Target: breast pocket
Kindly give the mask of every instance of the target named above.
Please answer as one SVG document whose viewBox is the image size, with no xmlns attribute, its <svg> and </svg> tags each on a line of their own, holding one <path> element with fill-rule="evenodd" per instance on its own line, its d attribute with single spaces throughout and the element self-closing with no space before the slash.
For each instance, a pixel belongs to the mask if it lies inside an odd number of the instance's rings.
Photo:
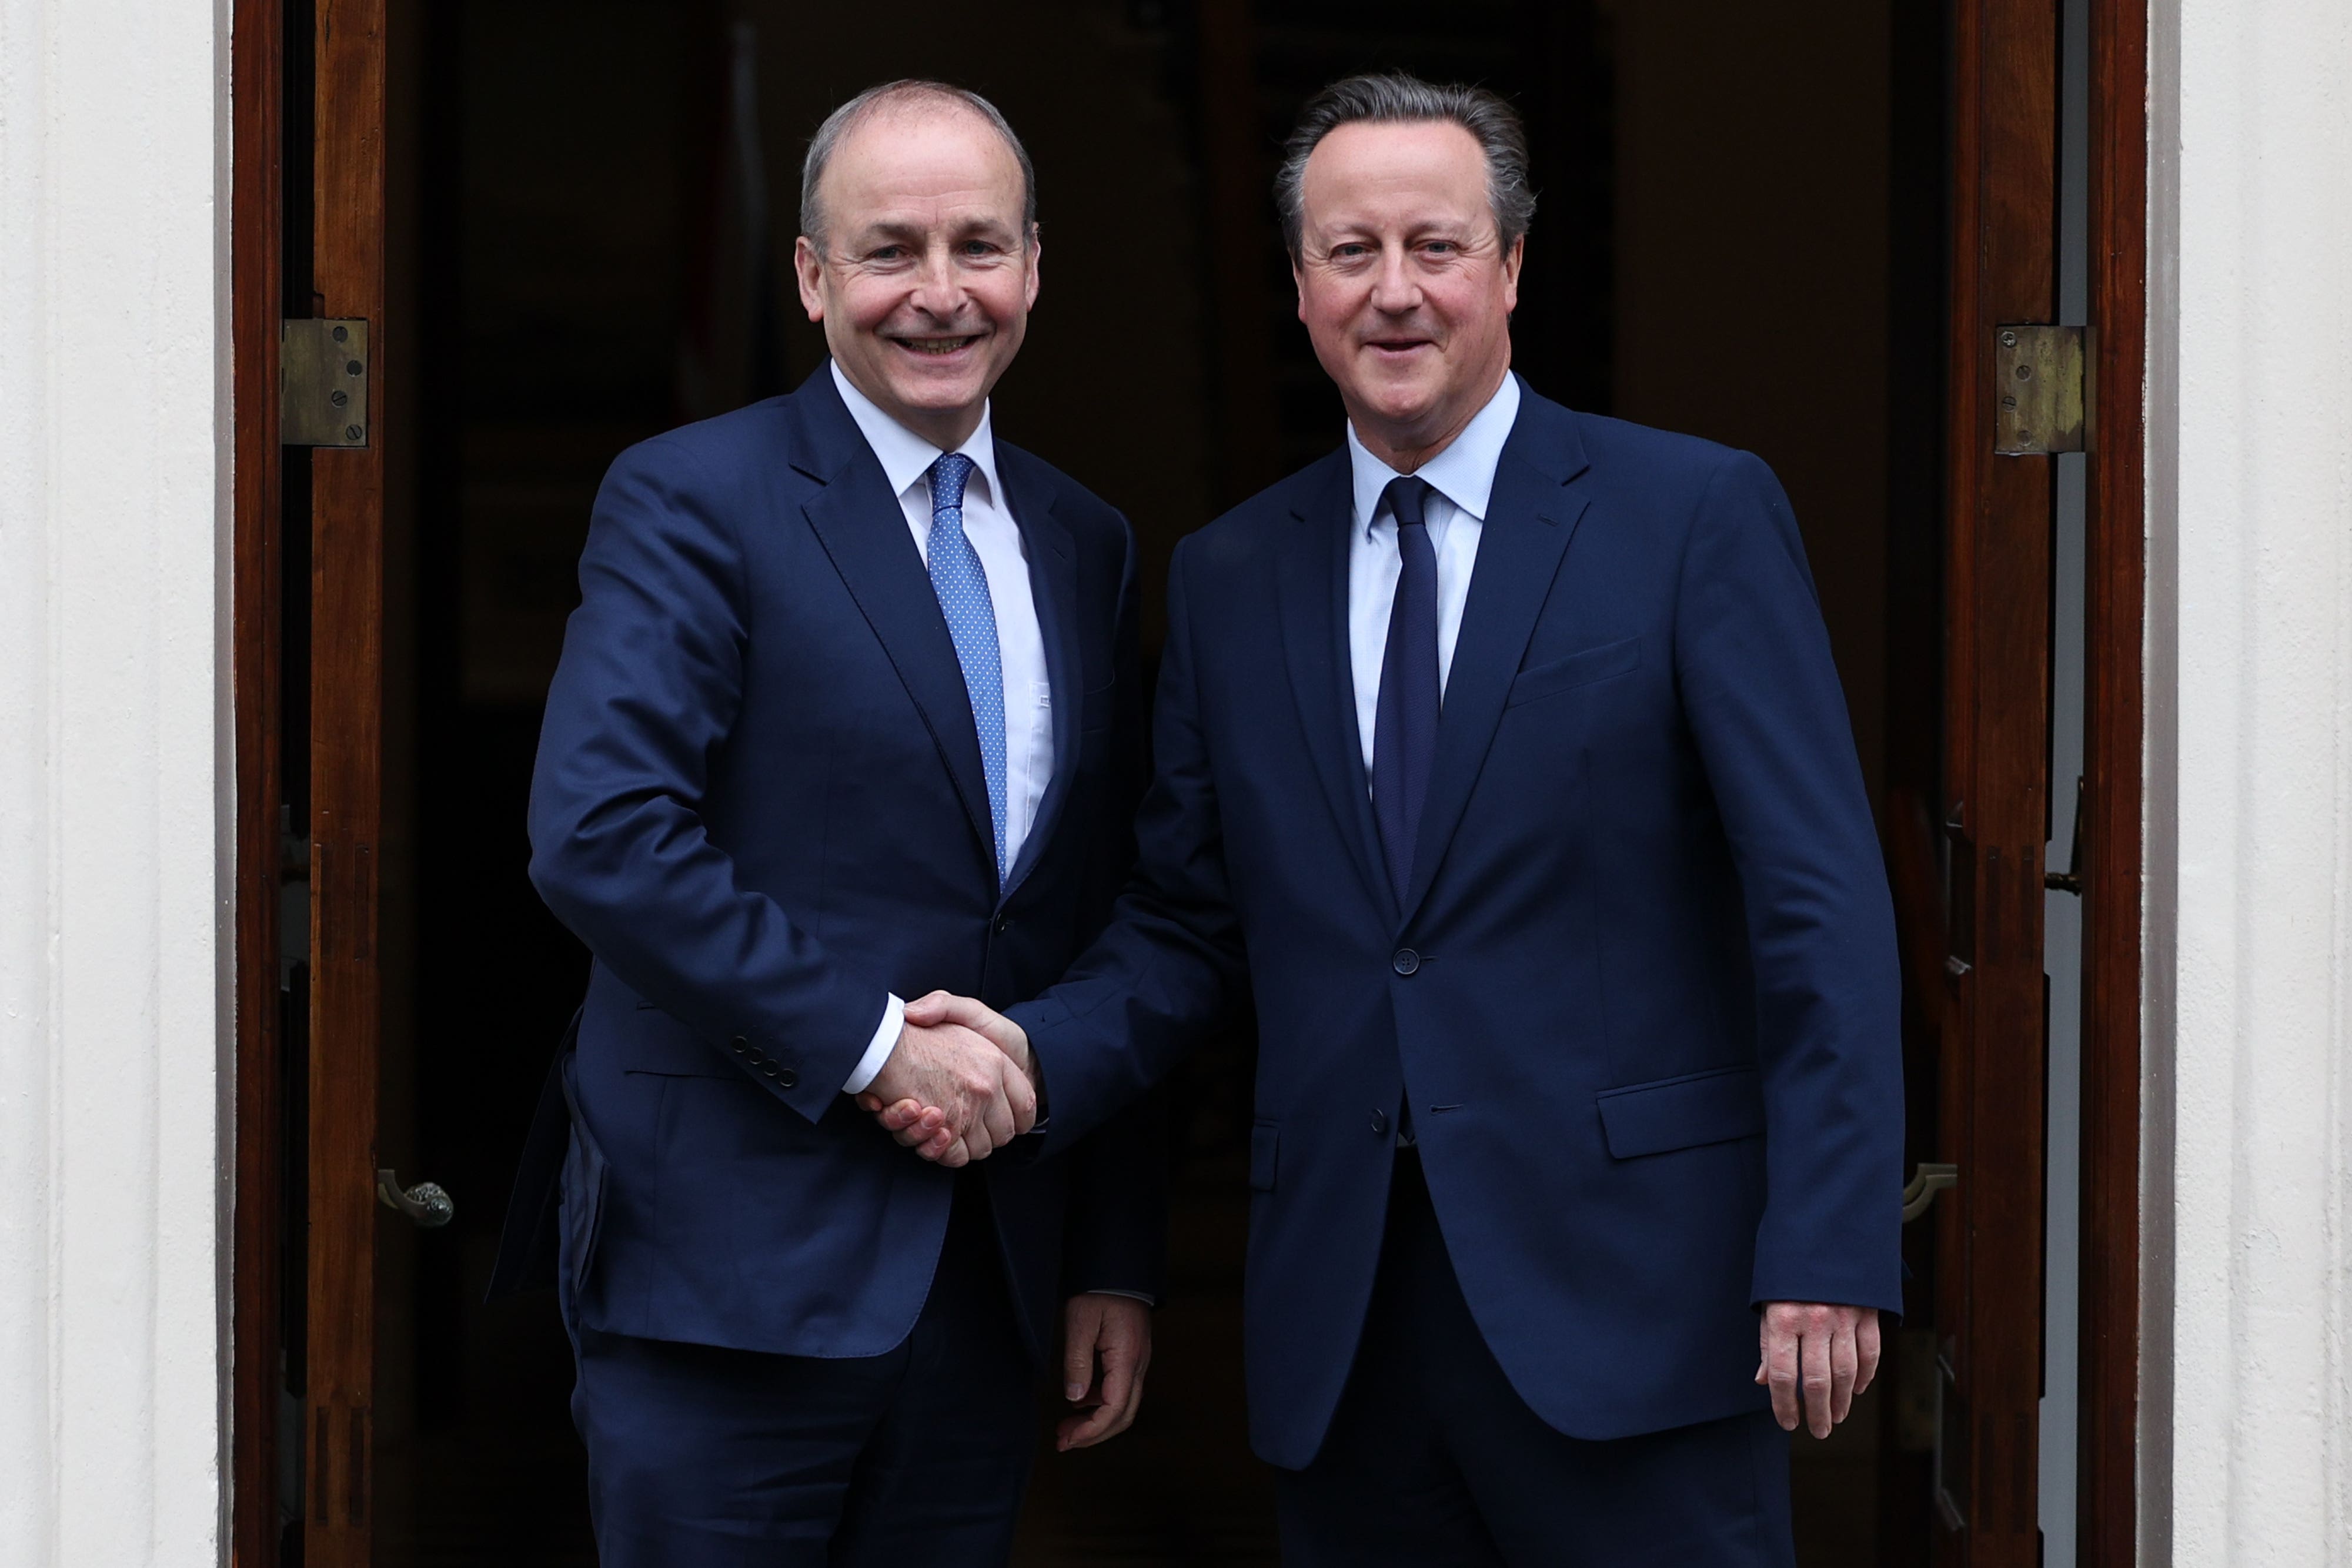
<svg viewBox="0 0 2352 1568">
<path fill-rule="evenodd" d="M 1633 637 L 1587 649 L 1519 672 L 1510 689 L 1507 706 L 1516 706 L 1570 690 L 1627 674 L 1639 666 L 1640 638 Z"/>
</svg>

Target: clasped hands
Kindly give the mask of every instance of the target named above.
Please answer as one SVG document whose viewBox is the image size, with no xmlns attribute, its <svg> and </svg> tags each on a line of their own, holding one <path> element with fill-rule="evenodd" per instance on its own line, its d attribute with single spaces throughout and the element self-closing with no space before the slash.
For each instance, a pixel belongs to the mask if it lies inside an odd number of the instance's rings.
<svg viewBox="0 0 2352 1568">
<path fill-rule="evenodd" d="M 980 1002 L 937 990 L 908 1004 L 900 1039 L 882 1069 L 856 1099 L 902 1145 L 946 1167 L 960 1167 L 1003 1147 L 1033 1129 L 1038 1113 L 1034 1068 L 1024 1030 Z"/>
</svg>

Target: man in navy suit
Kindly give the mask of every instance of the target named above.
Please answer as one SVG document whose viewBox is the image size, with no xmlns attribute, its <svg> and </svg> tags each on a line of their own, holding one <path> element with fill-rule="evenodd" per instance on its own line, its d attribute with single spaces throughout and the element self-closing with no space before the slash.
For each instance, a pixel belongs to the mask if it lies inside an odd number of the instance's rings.
<svg viewBox="0 0 2352 1568">
<path fill-rule="evenodd" d="M 648 441 L 619 457 L 600 491 L 532 784 L 531 874 L 549 904 L 595 955 L 563 1081 L 571 1124 L 561 1180 L 559 1290 L 579 1369 L 574 1400 L 604 1564 L 991 1564 L 1004 1562 L 1033 1447 L 1032 1377 L 1062 1330 L 1064 1383 L 1099 1400 L 1063 1422 L 1063 1448 L 1102 1441 L 1132 1420 L 1142 1381 L 1165 1227 L 1158 1147 L 1139 1122 L 1117 1123 L 1054 1160 L 965 1165 L 1030 1129 L 1030 1082 L 992 1044 L 956 1025 L 908 1022 L 902 999 L 940 986 L 1007 1003 L 1050 984 L 1101 927 L 1132 859 L 1132 809 L 1141 783 L 1132 533 L 1117 510 L 992 432 L 989 392 L 1016 354 L 1039 282 L 1033 174 L 1018 140 L 985 99 L 937 83 L 900 82 L 860 96 L 826 120 L 808 152 L 796 261 L 802 298 L 833 356 L 798 392 Z M 942 1107 L 953 1170 L 908 1157 L 851 1099 L 864 1090 Z"/>
<path fill-rule="evenodd" d="M 1061 984 L 1003 1018 L 971 1000 L 922 998 L 909 1018 L 971 1024 L 1037 1069 L 1048 1148 L 1082 1137 L 1150 1085 L 1249 983 L 1260 1039 L 1245 1312 L 1253 1445 L 1277 1467 L 1286 1562 L 1296 1564 L 1790 1564 L 1786 1429 L 1827 1434 L 1875 1369 L 1878 1310 L 1900 1310 L 1897 985 L 1889 901 L 1843 704 L 1793 516 L 1770 471 L 1752 455 L 1560 408 L 1511 374 L 1509 329 L 1532 198 L 1517 118 L 1491 94 L 1386 76 L 1341 81 L 1308 106 L 1278 183 L 1304 323 L 1349 412 L 1347 445 L 1186 539 L 1174 558 L 1156 722 L 1156 779 L 1139 821 L 1139 870 L 1109 929 Z M 929 1154 L 953 1142 L 913 1100 L 881 1104 L 883 1123 Z"/>
</svg>

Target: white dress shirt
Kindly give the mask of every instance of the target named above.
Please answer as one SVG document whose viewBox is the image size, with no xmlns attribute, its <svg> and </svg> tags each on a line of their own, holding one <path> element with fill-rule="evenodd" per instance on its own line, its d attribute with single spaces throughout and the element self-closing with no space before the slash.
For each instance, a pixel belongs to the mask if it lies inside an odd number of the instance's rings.
<svg viewBox="0 0 2352 1568">
<path fill-rule="evenodd" d="M 1006 869 L 1016 863 L 1053 773 L 1054 755 L 1051 697 L 1041 624 L 1035 608 L 1024 541 L 1007 506 L 996 465 L 990 412 L 985 406 L 977 428 L 957 450 L 974 463 L 963 497 L 963 526 L 986 574 L 998 635 L 1005 717 L 1007 821 L 1004 825 Z M 835 384 L 897 495 L 919 553 L 927 564 L 933 517 L 929 473 L 943 451 L 893 419 L 855 387 L 835 362 L 830 367 Z M 885 1064 L 904 1026 L 904 1001 L 891 994 L 879 1027 L 843 1092 L 855 1094 L 865 1089 Z"/>
<path fill-rule="evenodd" d="M 1434 489 L 1423 511 L 1436 561 L 1440 690 L 1445 689 L 1499 459 L 1518 412 L 1522 394 L 1517 376 L 1507 371 L 1500 388 L 1448 446 L 1416 471 Z M 1353 512 L 1349 564 L 1349 622 L 1352 679 L 1367 780 L 1372 770 L 1379 693 L 1393 601 L 1402 567 L 1395 518 L 1382 499 L 1385 488 L 1400 474 L 1366 450 L 1350 423 L 1346 434 L 1352 471 Z"/>
</svg>

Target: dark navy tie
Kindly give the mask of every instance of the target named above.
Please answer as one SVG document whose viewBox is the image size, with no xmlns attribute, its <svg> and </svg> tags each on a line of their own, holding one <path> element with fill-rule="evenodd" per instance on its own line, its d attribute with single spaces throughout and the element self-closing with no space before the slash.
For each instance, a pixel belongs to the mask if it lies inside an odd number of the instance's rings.
<svg viewBox="0 0 2352 1568">
<path fill-rule="evenodd" d="M 1415 836 L 1427 790 L 1436 741 L 1440 703 L 1437 571 L 1423 509 L 1433 488 L 1420 478 L 1402 476 L 1391 481 L 1384 494 L 1396 522 L 1402 569 L 1395 591 L 1376 707 L 1372 787 L 1375 813 L 1391 879 L 1401 905 L 1404 902 L 1412 873 Z"/>
</svg>

